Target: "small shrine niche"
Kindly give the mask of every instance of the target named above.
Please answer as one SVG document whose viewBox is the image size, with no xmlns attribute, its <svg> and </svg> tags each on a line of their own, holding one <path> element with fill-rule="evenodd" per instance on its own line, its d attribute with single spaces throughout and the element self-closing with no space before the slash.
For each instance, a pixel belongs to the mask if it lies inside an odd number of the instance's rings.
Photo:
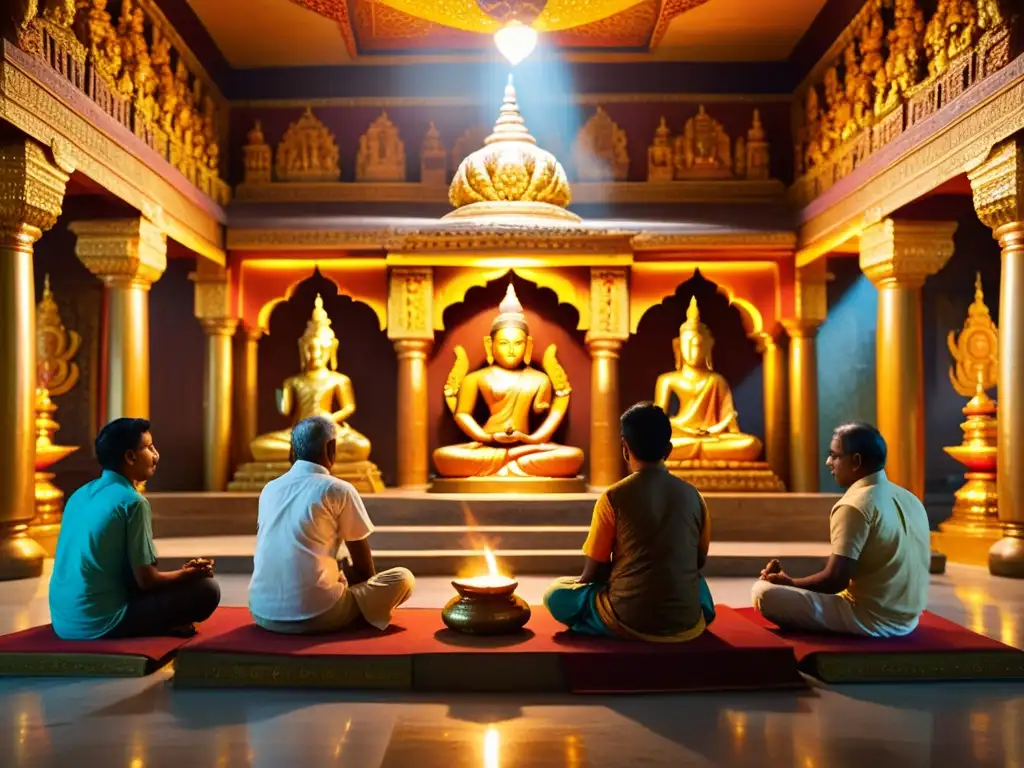
<svg viewBox="0 0 1024 768">
<path fill-rule="evenodd" d="M 595 113 L 582 127 L 577 135 L 572 148 L 572 157 L 578 179 L 582 181 L 627 181 L 629 171 L 629 161 L 626 132 L 616 124 L 602 107 L 598 106 Z"/>
<path fill-rule="evenodd" d="M 307 107 L 303 115 L 289 126 L 277 148 L 275 162 L 276 180 L 290 182 L 331 182 L 340 180 L 339 151 L 333 134 L 313 113 L 311 109 Z"/>
<path fill-rule="evenodd" d="M 483 146 L 485 140 L 491 131 L 490 127 L 482 125 L 475 125 L 465 130 L 456 140 L 453 146 L 451 155 L 452 159 L 452 167 L 457 168 L 465 157 Z"/>
<path fill-rule="evenodd" d="M 406 156 L 404 144 L 400 137 L 398 130 L 385 111 L 371 123 L 367 130 L 360 138 L 356 164 L 356 180 L 362 182 L 404 182 L 406 177 Z"/>
<path fill-rule="evenodd" d="M 700 104 L 697 115 L 687 120 L 682 134 L 675 138 L 674 145 L 675 179 L 697 178 L 726 178 L 734 175 L 731 141 L 721 124 L 708 115 L 704 106 Z"/>
<path fill-rule="evenodd" d="M 438 131 L 434 123 L 431 121 L 421 146 L 420 159 L 420 183 L 430 186 L 443 187 L 447 185 L 447 154 Z"/>
</svg>

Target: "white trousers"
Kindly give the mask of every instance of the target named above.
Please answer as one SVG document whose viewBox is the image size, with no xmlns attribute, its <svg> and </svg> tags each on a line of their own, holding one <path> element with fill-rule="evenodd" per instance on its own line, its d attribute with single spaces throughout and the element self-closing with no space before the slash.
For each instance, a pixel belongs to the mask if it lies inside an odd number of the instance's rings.
<svg viewBox="0 0 1024 768">
<path fill-rule="evenodd" d="M 795 629 L 816 632 L 827 632 L 865 636 L 877 635 L 859 621 L 854 612 L 852 602 L 838 595 L 818 593 L 790 586 L 776 585 L 760 579 L 752 588 L 752 605 L 770 621 L 783 629 Z"/>
</svg>

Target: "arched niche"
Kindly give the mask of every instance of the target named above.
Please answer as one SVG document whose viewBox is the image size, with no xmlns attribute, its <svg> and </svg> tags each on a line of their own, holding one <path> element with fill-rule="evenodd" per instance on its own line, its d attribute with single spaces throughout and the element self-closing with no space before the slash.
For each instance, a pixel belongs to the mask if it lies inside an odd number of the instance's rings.
<svg viewBox="0 0 1024 768">
<path fill-rule="evenodd" d="M 274 258 L 244 258 L 238 265 L 238 301 L 242 321 L 247 327 L 259 329 L 269 334 L 269 317 L 279 304 L 290 299 L 298 286 L 316 272 L 333 285 L 338 294 L 347 296 L 367 306 L 376 315 L 379 330 L 386 328 L 387 312 L 387 269 L 383 260 L 367 258 L 324 258 L 310 259 L 301 255 L 275 254 Z"/>
<path fill-rule="evenodd" d="M 444 314 L 449 308 L 464 301 L 468 291 L 473 288 L 481 288 L 509 274 L 513 274 L 539 287 L 550 289 L 557 296 L 558 302 L 573 307 L 578 315 L 576 330 L 588 330 L 590 325 L 589 268 L 556 269 L 513 266 L 497 266 L 492 268 L 475 268 L 471 269 L 438 267 L 434 269 L 434 286 L 433 319 L 434 329 L 440 331 L 445 329 Z"/>
<path fill-rule="evenodd" d="M 499 271 L 486 285 L 470 287 L 460 301 L 448 306 L 442 317 L 444 330 L 437 332 L 427 372 L 429 447 L 431 451 L 440 446 L 468 442 L 469 438 L 457 426 L 444 400 L 443 389 L 455 359 L 454 350 L 457 345 L 465 347 L 472 371 L 486 365 L 483 339 L 488 333 L 510 281 L 514 286 L 534 340 L 533 366 L 540 369 L 543 352 L 551 343 L 556 345 L 559 359 L 569 378 L 572 392 L 568 414 L 553 439 L 557 442 L 588 449 L 590 429 L 590 359 L 584 343 L 585 332 L 579 330 L 579 314 L 575 308 L 562 301 L 553 290 L 525 279 L 506 268 Z M 478 402 L 476 416 L 482 423 L 488 413 L 482 402 Z"/>
<path fill-rule="evenodd" d="M 668 295 L 646 309 L 634 327 L 635 332 L 623 345 L 620 364 L 620 398 L 624 408 L 637 401 L 652 400 L 658 375 L 674 370 L 675 364 L 672 345 L 686 316 L 691 297 L 696 297 L 701 319 L 714 336 L 712 360 L 714 370 L 723 375 L 731 387 L 742 431 L 764 437 L 764 402 L 761 347 L 763 318 L 750 301 L 737 301 L 722 286 L 707 279 L 700 268 L 693 272 Z M 672 403 L 672 413 L 678 404 Z"/>
<path fill-rule="evenodd" d="M 371 440 L 372 449 L 370 459 L 378 465 L 387 484 L 394 484 L 396 476 L 396 441 L 397 363 L 392 344 L 380 326 L 379 316 L 370 306 L 338 291 L 335 282 L 317 271 L 290 287 L 288 298 L 276 302 L 267 319 L 267 333 L 258 343 L 258 433 L 285 428 L 291 423 L 291 419 L 277 412 L 274 390 L 281 387 L 285 379 L 300 372 L 299 342 L 311 317 L 316 295 L 320 294 L 332 328 L 338 339 L 338 370 L 352 380 L 357 408 L 348 423 Z"/>
<path fill-rule="evenodd" d="M 741 315 L 747 336 L 759 343 L 765 333 L 771 333 L 780 320 L 779 265 L 771 261 L 748 262 L 726 261 L 706 263 L 688 262 L 651 262 L 634 264 L 631 271 L 630 298 L 630 330 L 635 335 L 646 312 L 675 293 L 679 286 L 698 272 L 706 280 L 714 284 L 717 290 Z"/>
</svg>

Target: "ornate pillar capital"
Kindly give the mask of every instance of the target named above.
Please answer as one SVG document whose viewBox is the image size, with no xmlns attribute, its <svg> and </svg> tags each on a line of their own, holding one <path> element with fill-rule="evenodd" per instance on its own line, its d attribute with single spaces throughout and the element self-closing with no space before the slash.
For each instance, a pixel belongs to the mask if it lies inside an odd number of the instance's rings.
<svg viewBox="0 0 1024 768">
<path fill-rule="evenodd" d="M 217 317 L 215 318 L 200 318 L 200 322 L 205 334 L 209 336 L 222 336 L 233 337 L 236 331 L 239 322 L 236 318 L 224 317 Z"/>
<path fill-rule="evenodd" d="M 813 324 L 815 328 L 825 320 L 827 315 L 827 283 L 829 279 L 826 258 L 821 258 L 796 270 L 794 285 L 794 309 L 795 318 L 798 322 Z M 786 323 L 794 320 L 783 320 L 783 326 L 790 330 Z"/>
<path fill-rule="evenodd" d="M 974 207 L 980 220 L 993 230 L 994 235 L 998 238 L 1000 228 L 1024 221 L 1024 132 L 994 146 L 985 159 L 968 170 L 967 174 L 972 187 Z"/>
<path fill-rule="evenodd" d="M 912 288 L 920 288 L 927 278 L 940 270 L 952 255 L 954 250 L 953 236 L 958 222 L 896 220 L 889 218 L 872 225 L 861 234 L 859 263 L 863 273 L 878 287 L 886 286 Z"/>
<path fill-rule="evenodd" d="M 432 343 L 434 338 L 433 319 L 433 272 L 431 267 L 416 267 L 414 268 L 392 268 L 389 277 L 387 334 L 389 339 L 396 342 L 406 340 L 426 340 Z"/>
<path fill-rule="evenodd" d="M 68 228 L 77 235 L 75 251 L 78 257 L 91 272 L 109 286 L 132 286 L 146 290 L 161 277 L 166 268 L 166 237 L 157 225 L 143 217 L 127 219 L 73 221 Z"/>
<path fill-rule="evenodd" d="M 782 320 L 781 323 L 790 338 L 809 339 L 815 338 L 822 321 L 810 318 L 788 318 Z"/>
<path fill-rule="evenodd" d="M 629 298 L 627 269 L 614 267 L 591 268 L 590 296 L 591 326 L 586 335 L 587 347 L 607 351 L 613 349 L 604 342 L 616 342 L 615 351 L 630 336 L 629 317 Z"/>
<path fill-rule="evenodd" d="M 198 262 L 196 271 L 188 274 L 194 285 L 194 315 L 202 324 L 207 333 L 217 333 L 223 335 L 230 324 L 232 336 L 238 323 L 232 300 L 231 270 L 202 259 Z"/>
<path fill-rule="evenodd" d="M 61 158 L 59 163 L 52 162 L 43 147 L 30 139 L 17 142 L 0 146 L 0 177 L 5 181 L 0 187 L 0 236 L 7 245 L 23 250 L 30 247 L 46 231 L 53 227 L 62 212 L 62 203 L 70 173 L 75 169 L 58 151 L 54 159 Z"/>
</svg>

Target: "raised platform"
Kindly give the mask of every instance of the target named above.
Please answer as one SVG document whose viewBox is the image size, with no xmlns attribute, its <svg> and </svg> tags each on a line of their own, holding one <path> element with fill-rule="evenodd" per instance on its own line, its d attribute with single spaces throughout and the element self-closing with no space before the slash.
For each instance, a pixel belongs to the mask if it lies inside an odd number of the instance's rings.
<svg viewBox="0 0 1024 768">
<path fill-rule="evenodd" d="M 270 481 L 282 475 L 291 468 L 290 462 L 250 462 L 239 466 L 232 481 L 228 485 L 228 489 L 233 492 L 259 492 Z M 380 492 L 385 488 L 379 469 L 374 463 L 367 461 L 358 462 L 337 462 L 333 467 L 332 474 L 352 484 L 362 494 L 370 494 Z"/>
<path fill-rule="evenodd" d="M 421 575 L 447 575 L 478 566 L 479 549 L 490 544 L 514 574 L 549 574 L 574 573 L 580 568 L 580 549 L 590 524 L 596 493 L 547 495 L 511 494 L 442 494 L 389 489 L 363 498 L 376 530 L 371 540 L 379 568 L 404 565 Z M 740 494 L 706 493 L 706 498 L 713 521 L 713 542 L 706 574 L 712 576 L 756 577 L 769 558 L 784 556 L 787 570 L 797 576 L 813 573 L 828 557 L 828 515 L 837 497 L 829 494 Z M 154 532 L 163 564 L 173 565 L 197 556 L 214 557 L 219 572 L 251 573 L 256 528 L 258 495 L 254 493 L 148 493 L 152 508 Z"/>
</svg>

